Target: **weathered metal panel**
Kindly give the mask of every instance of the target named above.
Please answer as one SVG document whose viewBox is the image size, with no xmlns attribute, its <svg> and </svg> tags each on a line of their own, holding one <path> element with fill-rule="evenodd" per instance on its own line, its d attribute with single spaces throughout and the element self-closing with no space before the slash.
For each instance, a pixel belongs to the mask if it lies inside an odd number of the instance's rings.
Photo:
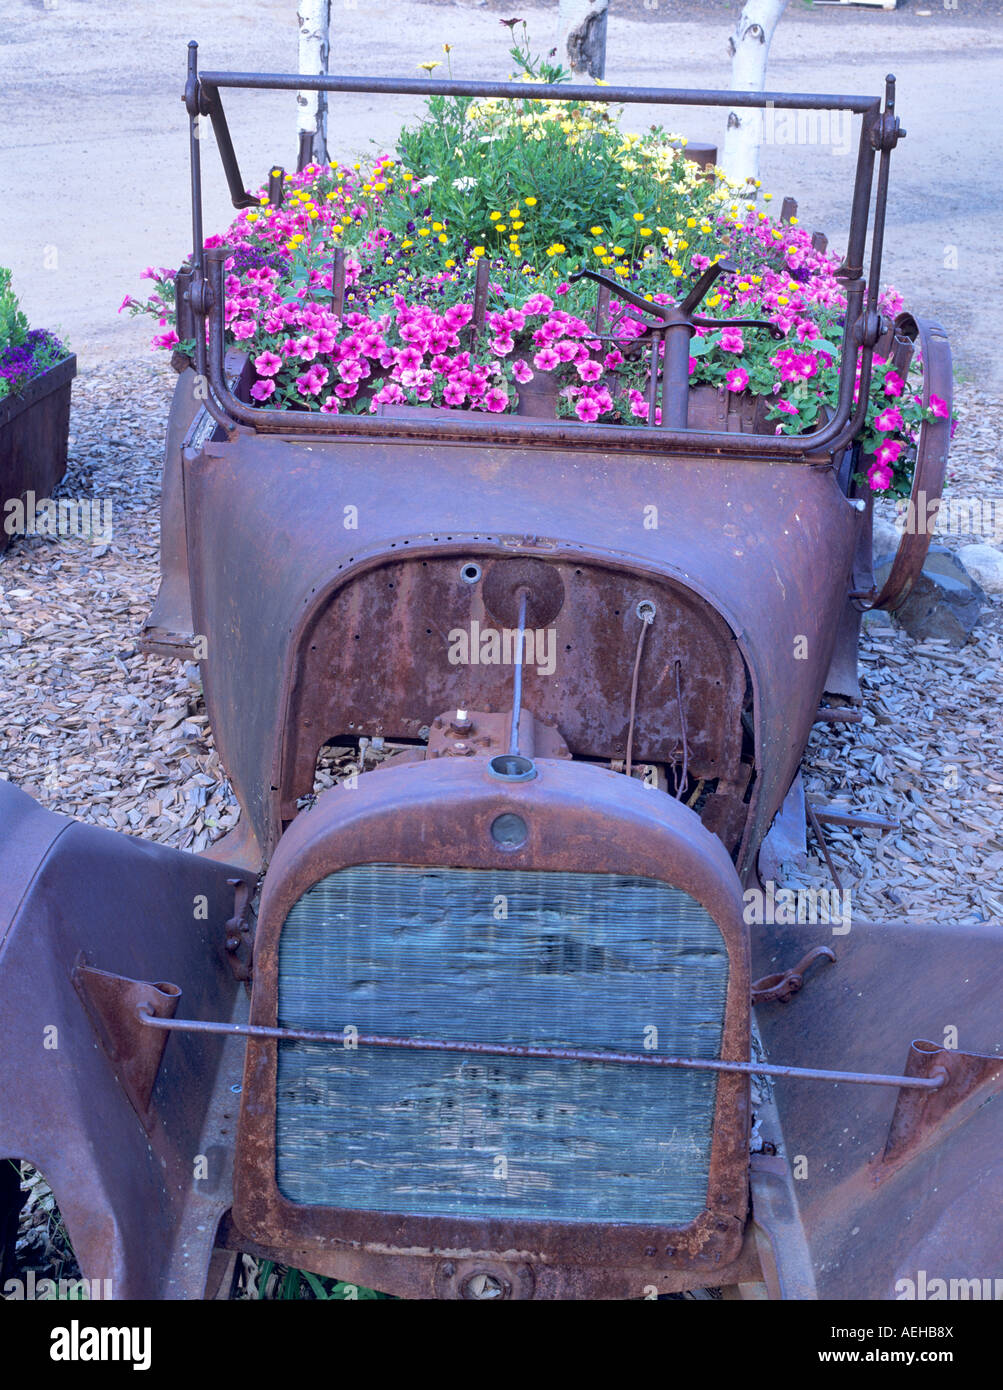
<svg viewBox="0 0 1003 1390">
<path fill-rule="evenodd" d="M 948 1116 L 900 1163 L 882 1163 L 896 1102 L 896 1092 L 875 1087 L 812 1084 L 780 1079 L 774 1084 L 788 1162 L 801 1155 L 804 1176 L 794 1182 L 821 1298 L 895 1299 L 920 1278 L 1001 1278 L 998 1214 L 1003 1202 L 1003 1104 L 989 1085 Z M 1003 937 L 995 926 L 876 926 L 854 923 L 847 935 L 835 935 L 824 925 L 753 927 L 754 971 L 777 970 L 815 943 L 833 947 L 837 963 L 812 974 L 793 1001 L 757 1006 L 756 1016 L 770 1060 L 810 1066 L 823 1060 L 849 1069 L 902 1071 L 914 1038 L 953 1042 L 962 1051 L 1000 1055 L 999 983 L 1003 969 Z"/>
<path fill-rule="evenodd" d="M 465 560 L 528 554 L 560 565 L 565 578 L 577 568 L 610 571 L 631 595 L 652 580 L 695 593 L 721 615 L 751 671 L 758 769 L 740 862 L 743 875 L 750 870 L 755 849 L 789 787 L 819 703 L 836 633 L 830 616 L 845 599 L 860 513 L 841 494 L 830 471 L 745 460 L 674 458 L 637 459 L 591 453 L 464 446 L 285 440 L 241 435 L 235 444 L 210 444 L 185 472 L 195 624 L 210 642 L 203 672 L 213 731 L 262 855 L 271 854 L 304 771 L 301 754 L 293 770 L 283 756 L 283 734 L 296 712 L 291 695 L 310 663 L 311 632 L 336 602 L 360 622 L 332 627 L 325 683 L 336 690 L 350 644 L 380 673 L 368 689 L 407 689 L 444 667 L 444 634 L 429 620 L 419 633 L 391 608 L 369 620 L 340 589 L 367 570 L 409 557 L 404 579 L 412 606 L 435 619 L 442 589 L 428 590 L 423 575 L 445 554 L 458 569 Z M 585 630 L 559 644 L 555 682 L 578 680 L 586 691 L 624 689 L 609 754 L 622 734 L 630 677 L 618 644 L 609 663 Z M 439 698 L 429 717 L 449 706 Z M 298 728 L 289 737 L 316 737 Z"/>
<path fill-rule="evenodd" d="M 232 889 L 226 880 L 239 872 L 200 857 L 73 821 L 40 809 L 26 793 L 0 781 L 0 850 L 4 861 L 0 905 L 0 1157 L 25 1159 L 42 1170 L 53 1189 L 85 1278 L 112 1279 L 115 1298 L 200 1297 L 216 1223 L 229 1204 L 232 1121 L 215 1112 L 223 1046 L 218 1039 L 185 1035 L 168 1041 L 154 1088 L 148 1124 L 134 1110 L 71 977 L 78 962 L 145 980 L 184 980 L 184 1009 L 199 1018 L 230 1017 L 238 988 L 224 956 L 224 924 L 232 909 Z M 198 1155 L 205 1159 L 205 1175 L 199 1179 Z"/>
</svg>

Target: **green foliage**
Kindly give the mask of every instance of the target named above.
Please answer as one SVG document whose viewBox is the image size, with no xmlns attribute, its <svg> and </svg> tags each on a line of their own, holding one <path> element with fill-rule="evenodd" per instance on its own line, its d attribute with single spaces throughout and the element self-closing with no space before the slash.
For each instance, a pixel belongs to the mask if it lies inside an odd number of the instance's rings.
<svg viewBox="0 0 1003 1390">
<path fill-rule="evenodd" d="M 12 271 L 0 265 L 0 349 L 19 346 L 24 343 L 28 330 L 28 321 L 26 316 L 21 310 L 12 286 Z"/>
</svg>

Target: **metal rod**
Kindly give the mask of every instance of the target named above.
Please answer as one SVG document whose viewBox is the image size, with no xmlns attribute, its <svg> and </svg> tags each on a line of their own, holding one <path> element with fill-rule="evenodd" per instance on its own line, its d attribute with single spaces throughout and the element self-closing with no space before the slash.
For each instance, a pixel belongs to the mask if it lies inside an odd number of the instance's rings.
<svg viewBox="0 0 1003 1390">
<path fill-rule="evenodd" d="M 810 803 L 806 803 L 806 812 L 814 834 L 836 887 L 839 891 L 843 891 L 843 885 L 830 853 L 829 848 L 822 829 L 814 809 Z"/>
<path fill-rule="evenodd" d="M 297 90 L 413 95 L 434 95 L 500 98 L 510 100 L 552 100 L 628 104 L 678 105 L 817 110 L 846 110 L 860 114 L 880 109 L 880 96 L 762 92 L 739 92 L 723 89 L 685 89 L 573 84 L 534 84 L 530 87 L 509 82 L 455 81 L 377 77 L 356 75 L 318 75 L 206 71 L 200 77 L 204 86 L 267 90 Z"/>
<path fill-rule="evenodd" d="M 868 317 L 877 313 L 881 269 L 884 232 L 886 217 L 892 145 L 885 143 L 881 151 L 875 201 L 867 298 Z M 890 74 L 886 80 L 885 109 L 885 121 L 890 122 L 894 119 L 895 101 L 895 78 Z"/>
<path fill-rule="evenodd" d="M 861 723 L 862 715 L 859 709 L 835 707 L 819 707 L 814 723 Z"/>
<path fill-rule="evenodd" d="M 526 1045 L 425 1039 L 338 1032 L 326 1032 L 191 1020 L 158 1018 L 149 1013 L 147 1005 L 139 1005 L 136 1013 L 143 1025 L 159 1029 L 288 1041 L 301 1041 L 335 1045 L 350 1051 L 354 1046 L 565 1061 L 607 1063 L 832 1081 L 926 1090 L 938 1090 L 945 1082 L 940 1078 L 922 1078 L 894 1075 L 846 1072 L 779 1066 L 758 1062 L 738 1062 Z"/>
<path fill-rule="evenodd" d="M 516 647 L 514 663 L 513 699 L 509 747 L 509 754 L 515 756 L 519 754 L 519 728 L 522 700 L 522 683 L 523 662 L 527 608 L 527 593 L 524 588 L 520 594 Z"/>
</svg>

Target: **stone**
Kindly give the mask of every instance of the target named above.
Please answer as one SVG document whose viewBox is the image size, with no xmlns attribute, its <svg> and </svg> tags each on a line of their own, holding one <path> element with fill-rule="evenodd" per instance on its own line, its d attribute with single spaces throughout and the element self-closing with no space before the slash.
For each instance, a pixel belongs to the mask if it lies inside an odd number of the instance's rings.
<svg viewBox="0 0 1003 1390">
<path fill-rule="evenodd" d="M 945 546 L 931 545 L 922 573 L 905 602 L 894 614 L 896 620 L 916 641 L 941 640 L 956 648 L 963 647 L 977 622 L 987 595 L 970 575 L 955 554 Z M 875 566 L 875 580 L 880 589 L 892 566 L 890 558 Z"/>
<path fill-rule="evenodd" d="M 879 563 L 885 559 L 892 559 L 899 545 L 901 538 L 901 532 L 889 518 L 879 515 L 876 510 L 873 519 L 873 544 L 872 548 L 875 564 Z"/>
<path fill-rule="evenodd" d="M 961 547 L 958 553 L 959 558 L 966 569 L 988 594 L 1003 594 L 1003 550 L 988 544 L 971 544 Z"/>
</svg>

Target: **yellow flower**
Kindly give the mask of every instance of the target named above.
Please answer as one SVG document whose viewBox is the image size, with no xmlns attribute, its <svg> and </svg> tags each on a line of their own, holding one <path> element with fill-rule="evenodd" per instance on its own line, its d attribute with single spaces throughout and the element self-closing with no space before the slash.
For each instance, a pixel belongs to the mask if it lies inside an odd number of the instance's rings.
<svg viewBox="0 0 1003 1390">
<path fill-rule="evenodd" d="M 786 305 L 790 302 L 787 296 L 783 295 L 779 295 L 777 298 L 778 305 Z"/>
<path fill-rule="evenodd" d="M 258 214 L 255 212 L 247 212 L 247 221 L 252 222 L 258 220 Z"/>
<path fill-rule="evenodd" d="M 433 221 L 432 226 L 432 230 L 437 233 L 443 231 L 443 224 L 437 221 Z"/>
<path fill-rule="evenodd" d="M 599 256 L 603 256 L 607 255 L 607 250 L 603 244 L 596 244 L 593 248 L 594 252 Z"/>
<path fill-rule="evenodd" d="M 455 267 L 456 263 L 455 259 L 448 259 L 445 263 L 445 268 L 451 268 Z"/>
<path fill-rule="evenodd" d="M 432 61 L 419 64 L 418 67 L 423 70 L 430 73 L 442 63 L 438 61 Z"/>
<path fill-rule="evenodd" d="M 537 198 L 530 196 L 524 200 L 527 206 L 534 207 L 537 203 Z"/>
<path fill-rule="evenodd" d="M 738 290 L 744 292 L 750 290 L 750 285 L 748 281 L 743 280 L 738 282 L 737 286 Z"/>
<path fill-rule="evenodd" d="M 504 233 L 507 229 L 506 224 L 499 222 L 495 224 L 495 230 L 499 233 Z"/>
<path fill-rule="evenodd" d="M 642 237 L 650 237 L 652 233 L 651 229 L 646 227 L 641 227 L 639 230 L 639 235 Z"/>
<path fill-rule="evenodd" d="M 637 211 L 633 216 L 633 220 L 640 222 L 644 222 L 645 215 Z"/>
<path fill-rule="evenodd" d="M 407 249 L 414 246 L 414 242 L 409 239 L 404 239 L 401 244 L 402 249 Z"/>
<path fill-rule="evenodd" d="M 772 193 L 765 193 L 763 196 L 764 201 L 771 201 L 773 196 Z"/>
<path fill-rule="evenodd" d="M 566 251 L 566 247 L 561 242 L 554 242 L 546 251 L 547 255 L 552 257 L 563 253 Z"/>
<path fill-rule="evenodd" d="M 438 241 L 443 244 L 446 244 L 448 240 L 448 236 L 443 232 L 438 235 Z"/>
<path fill-rule="evenodd" d="M 493 221 L 497 221 L 501 218 L 501 214 L 496 211 L 489 213 L 489 219 Z"/>
<path fill-rule="evenodd" d="M 594 226 L 590 228 L 590 233 L 594 236 L 601 236 L 603 233 L 603 228 L 600 226 Z"/>
<path fill-rule="evenodd" d="M 629 274 L 628 268 L 624 265 L 619 265 L 615 267 L 614 273 L 618 276 L 625 277 Z"/>
<path fill-rule="evenodd" d="M 425 228 L 418 229 L 418 235 L 422 237 L 427 237 L 431 234 L 429 229 Z"/>
<path fill-rule="evenodd" d="M 520 220 L 513 220 L 512 225 L 513 229 L 517 231 L 524 227 L 524 222 Z"/>
<path fill-rule="evenodd" d="M 508 214 L 510 218 L 518 218 L 520 214 L 520 210 L 519 207 L 515 207 L 510 209 Z"/>
<path fill-rule="evenodd" d="M 692 228 L 696 226 L 696 221 L 695 217 L 688 217 L 686 223 L 687 228 Z"/>
<path fill-rule="evenodd" d="M 790 217 L 789 225 L 794 226 L 798 225 L 799 220 L 796 216 Z"/>
<path fill-rule="evenodd" d="M 614 256 L 622 256 L 626 254 L 624 247 L 620 246 L 614 246 L 613 251 Z"/>
<path fill-rule="evenodd" d="M 471 254 L 473 258 L 479 258 L 485 256 L 485 247 L 481 245 L 473 247 Z"/>
</svg>

